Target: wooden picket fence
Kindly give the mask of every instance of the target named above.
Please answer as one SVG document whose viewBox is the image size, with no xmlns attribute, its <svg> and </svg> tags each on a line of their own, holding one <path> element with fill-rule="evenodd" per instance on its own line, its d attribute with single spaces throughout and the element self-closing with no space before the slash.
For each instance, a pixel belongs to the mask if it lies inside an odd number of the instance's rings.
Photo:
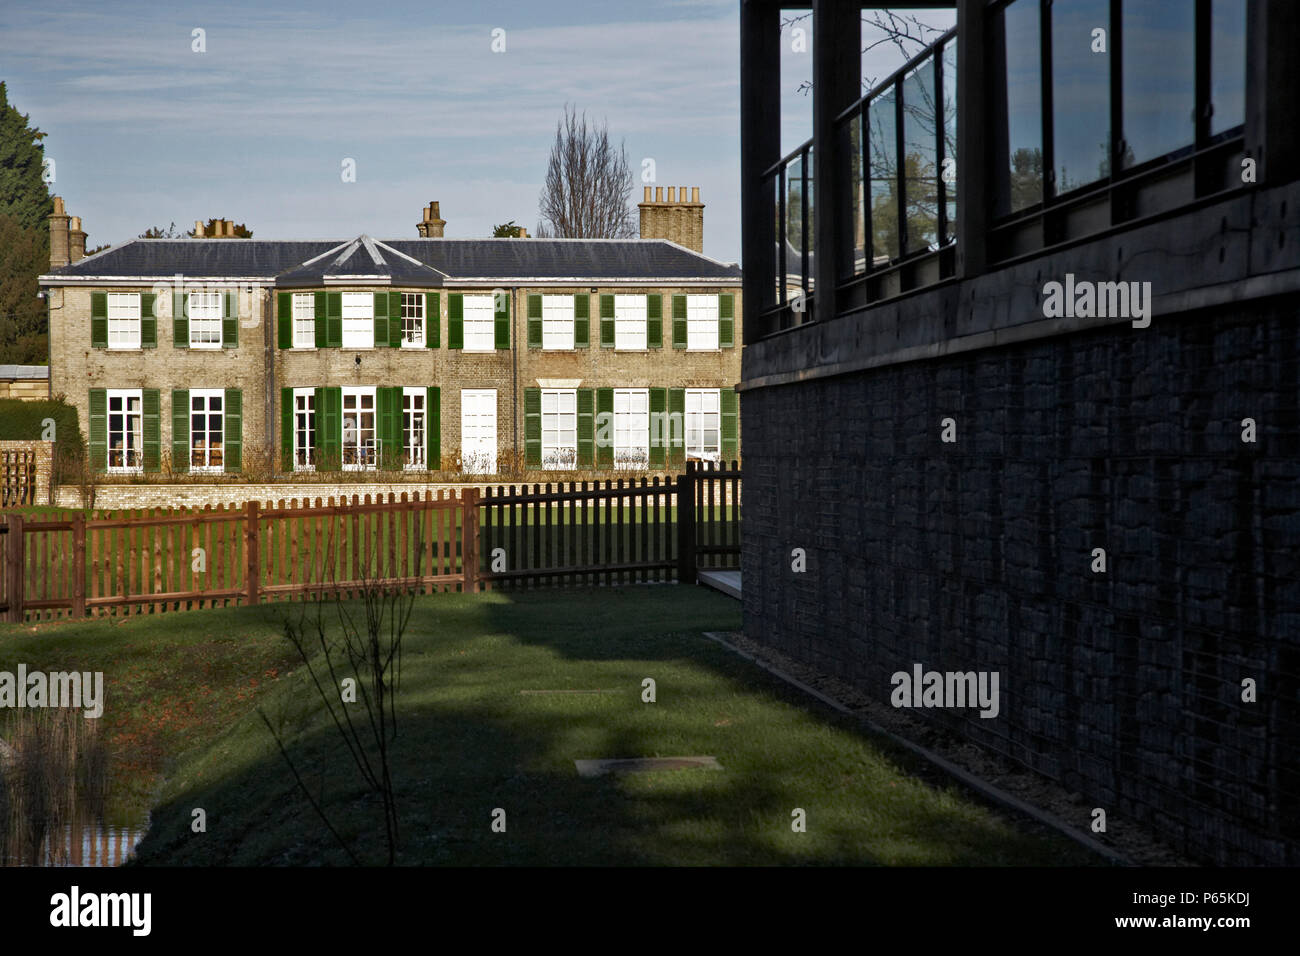
<svg viewBox="0 0 1300 956">
<path fill-rule="evenodd" d="M 609 585 L 673 581 L 693 583 L 700 568 L 733 568 L 739 566 L 741 473 L 737 465 L 688 462 L 684 475 L 574 483 L 567 488 L 545 484 L 488 487 L 481 499 L 481 550 L 485 586 L 526 588 L 561 585 Z"/>
<path fill-rule="evenodd" d="M 449 492 L 303 500 L 142 512 L 66 512 L 37 517 L 11 513 L 0 517 L 0 615 L 12 622 L 101 615 L 126 615 L 309 598 L 321 594 L 352 597 L 371 584 L 433 592 L 564 585 L 604 585 L 673 581 L 695 584 L 697 569 L 739 567 L 741 474 L 737 466 L 689 463 L 681 476 L 571 483 L 567 486 L 505 486 Z"/>
<path fill-rule="evenodd" d="M 81 512 L 34 519 L 14 514 L 5 517 L 3 592 L 0 601 L 6 620 L 15 622 L 107 614 L 135 614 L 302 598 L 324 593 L 353 597 L 371 583 L 428 591 L 477 589 L 477 491 L 472 488 L 459 497 L 442 493 L 370 499 L 297 501 L 173 511 L 158 509 L 141 514 L 101 513 L 89 519 Z"/>
</svg>

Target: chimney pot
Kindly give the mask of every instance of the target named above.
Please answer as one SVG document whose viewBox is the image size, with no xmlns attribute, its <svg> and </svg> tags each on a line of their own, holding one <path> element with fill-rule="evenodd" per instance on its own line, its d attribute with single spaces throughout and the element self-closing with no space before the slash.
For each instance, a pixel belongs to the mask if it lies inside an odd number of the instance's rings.
<svg viewBox="0 0 1300 956">
<path fill-rule="evenodd" d="M 667 188 L 667 203 L 674 203 L 676 200 L 675 196 L 676 188 L 671 186 Z"/>
<path fill-rule="evenodd" d="M 195 222 L 194 234 L 195 238 L 205 238 L 205 230 L 203 221 L 197 219 Z"/>
<path fill-rule="evenodd" d="M 652 194 L 652 187 L 648 186 L 644 186 L 644 193 L 643 202 L 647 203 L 651 202 Z"/>
<path fill-rule="evenodd" d="M 53 202 L 54 206 L 53 215 L 62 216 L 66 214 L 63 199 L 58 196 L 53 196 Z"/>
<path fill-rule="evenodd" d="M 691 203 L 699 203 L 699 187 L 692 187 L 691 194 Z"/>
<path fill-rule="evenodd" d="M 658 203 L 663 201 L 663 187 L 655 187 L 655 197 L 654 201 Z"/>
</svg>

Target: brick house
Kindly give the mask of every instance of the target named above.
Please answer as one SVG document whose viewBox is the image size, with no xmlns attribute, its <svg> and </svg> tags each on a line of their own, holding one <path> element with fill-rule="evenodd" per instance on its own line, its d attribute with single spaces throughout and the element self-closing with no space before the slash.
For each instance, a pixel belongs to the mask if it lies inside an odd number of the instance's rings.
<svg viewBox="0 0 1300 956">
<path fill-rule="evenodd" d="M 50 306 L 50 395 L 65 395 L 87 425 L 92 462 L 107 472 L 237 473 L 261 462 L 277 472 L 459 469 L 485 475 L 516 461 L 537 469 L 672 467 L 689 458 L 729 461 L 739 456 L 740 268 L 702 255 L 703 204 L 683 190 L 644 194 L 639 240 L 445 239 L 437 202 L 426 207 L 415 239 L 239 240 L 224 219 L 191 240 L 134 240 L 84 259 L 85 234 L 58 199 L 51 221 L 51 271 L 40 278 Z"/>
</svg>

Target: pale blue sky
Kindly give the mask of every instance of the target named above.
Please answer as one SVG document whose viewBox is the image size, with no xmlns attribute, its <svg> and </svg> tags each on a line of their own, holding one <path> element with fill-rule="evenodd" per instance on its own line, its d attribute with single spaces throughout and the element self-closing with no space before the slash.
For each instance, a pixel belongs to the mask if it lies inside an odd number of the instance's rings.
<svg viewBox="0 0 1300 956">
<path fill-rule="evenodd" d="M 221 217 L 247 223 L 258 238 L 413 237 L 423 204 L 438 199 L 449 237 L 486 237 L 493 224 L 513 219 L 533 231 L 554 126 L 567 101 L 608 123 L 615 141 L 624 140 L 639 192 L 642 159 L 654 159 L 658 186 L 700 186 L 705 209 L 705 253 L 727 262 L 740 260 L 737 0 L 614 0 L 531 3 L 505 0 L 286 4 L 224 2 L 27 4 L 0 0 L 0 79 L 7 81 L 10 101 L 46 134 L 46 155 L 57 163 L 53 191 L 65 197 L 70 214 L 81 216 L 91 246 L 124 241 L 152 225 Z M 781 65 L 786 96 L 781 135 L 787 149 L 810 135 L 809 100 L 792 92 L 810 72 L 810 55 L 795 53 L 787 42 Z M 356 161 L 356 183 L 340 181 L 344 157 Z M 206 30 L 206 53 L 191 52 L 193 29 Z M 492 52 L 492 30 L 505 30 L 505 53 Z"/>
</svg>

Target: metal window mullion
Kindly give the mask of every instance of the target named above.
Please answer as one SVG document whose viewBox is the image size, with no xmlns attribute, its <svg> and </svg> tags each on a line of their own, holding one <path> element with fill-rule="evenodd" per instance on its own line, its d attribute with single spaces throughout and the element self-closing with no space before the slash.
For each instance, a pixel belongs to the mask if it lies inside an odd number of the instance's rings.
<svg viewBox="0 0 1300 956">
<path fill-rule="evenodd" d="M 1110 0 L 1108 33 L 1110 65 L 1109 78 L 1110 82 L 1109 141 L 1109 180 L 1112 184 L 1121 176 L 1121 161 L 1126 152 L 1127 147 L 1124 131 L 1123 104 L 1123 79 L 1122 56 L 1123 45 L 1122 26 L 1122 0 Z M 1114 222 L 1114 204 L 1112 203 L 1112 225 Z"/>
<path fill-rule="evenodd" d="M 1211 85 L 1212 24 L 1210 0 L 1196 0 L 1195 13 L 1194 38 L 1194 136 L 1195 148 L 1198 152 L 1207 145 L 1210 137 L 1210 121 L 1212 116 Z"/>
<path fill-rule="evenodd" d="M 905 212 L 906 208 L 906 194 L 904 148 L 904 126 L 903 81 L 900 75 L 894 83 L 896 134 L 895 138 L 896 162 L 896 198 L 898 233 L 898 254 L 900 258 L 906 254 L 908 244 Z"/>
<path fill-rule="evenodd" d="M 1054 136 L 1052 78 L 1051 22 L 1051 0 L 1040 0 L 1040 95 L 1043 179 L 1042 186 L 1042 202 L 1044 209 L 1055 199 L 1056 193 L 1054 151 Z"/>
</svg>

